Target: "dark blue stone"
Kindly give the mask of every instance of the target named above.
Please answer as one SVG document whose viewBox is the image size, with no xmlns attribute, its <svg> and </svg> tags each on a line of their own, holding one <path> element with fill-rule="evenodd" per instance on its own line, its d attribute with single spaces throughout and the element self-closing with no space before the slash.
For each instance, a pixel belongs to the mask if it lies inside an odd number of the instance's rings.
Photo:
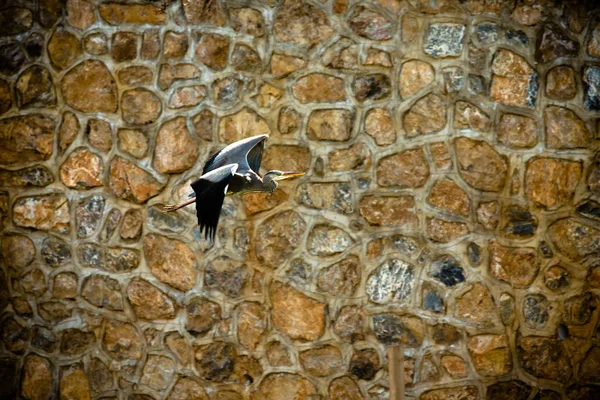
<svg viewBox="0 0 600 400">
<path fill-rule="evenodd" d="M 521 46 L 525 46 L 528 44 L 529 40 L 526 33 L 522 30 L 518 30 L 508 29 L 505 34 L 506 39 L 513 44 L 519 45 Z"/>
<path fill-rule="evenodd" d="M 443 283 L 445 286 L 450 287 L 454 286 L 465 281 L 465 277 L 462 268 L 457 261 L 457 260 L 450 256 L 445 256 L 436 260 L 432 264 L 432 277 Z"/>
<path fill-rule="evenodd" d="M 440 297 L 438 293 L 430 290 L 425 293 L 423 297 L 423 309 L 437 313 L 444 313 L 444 300 Z"/>
<path fill-rule="evenodd" d="M 595 66 L 592 66 L 585 68 L 583 77 L 585 92 L 585 99 L 584 104 L 585 108 L 589 110 L 596 111 L 600 110 L 600 68 Z"/>
</svg>

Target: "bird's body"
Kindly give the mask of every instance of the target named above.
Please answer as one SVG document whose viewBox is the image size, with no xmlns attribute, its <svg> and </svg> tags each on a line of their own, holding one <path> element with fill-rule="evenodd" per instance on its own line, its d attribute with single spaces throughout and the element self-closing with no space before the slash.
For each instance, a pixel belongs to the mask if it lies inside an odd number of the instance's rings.
<svg viewBox="0 0 600 400">
<path fill-rule="evenodd" d="M 278 187 L 277 180 L 287 179 L 303 175 L 303 173 L 275 171 L 270 171 L 262 177 L 258 174 L 264 148 L 264 143 L 269 135 L 258 135 L 235 142 L 212 155 L 204 166 L 202 176 L 190 185 L 195 192 L 189 196 L 193 198 L 180 204 L 165 206 L 164 211 L 173 211 L 195 202 L 200 231 L 205 233 L 206 239 L 214 240 L 220 214 L 225 195 L 229 195 L 250 192 L 272 192 Z"/>
</svg>

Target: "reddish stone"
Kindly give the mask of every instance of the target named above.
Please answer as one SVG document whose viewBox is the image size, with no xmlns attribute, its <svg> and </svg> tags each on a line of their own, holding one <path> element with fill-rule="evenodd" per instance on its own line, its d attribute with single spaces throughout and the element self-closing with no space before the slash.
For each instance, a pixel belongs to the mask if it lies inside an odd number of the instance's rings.
<svg viewBox="0 0 600 400">
<path fill-rule="evenodd" d="M 549 158 L 535 158 L 528 161 L 527 166 L 525 179 L 526 191 L 526 195 L 529 200 L 548 209 L 556 209 L 568 203 L 572 198 L 582 175 L 582 167 L 581 163 L 575 161 Z"/>
<path fill-rule="evenodd" d="M 407 150 L 385 157 L 380 160 L 377 168 L 377 183 L 381 186 L 393 186 L 415 188 L 423 186 L 428 180 L 430 173 L 423 149 L 419 148 Z"/>
<path fill-rule="evenodd" d="M 360 213 L 367 221 L 370 225 L 381 226 L 396 226 L 415 227 L 418 223 L 418 219 L 414 212 L 415 202 L 413 196 L 381 196 L 367 195 L 362 198 L 359 205 Z"/>
<path fill-rule="evenodd" d="M 111 161 L 109 175 L 109 185 L 114 194 L 119 198 L 140 204 L 157 195 L 162 191 L 164 184 L 159 182 L 147 171 L 121 157 L 115 156 Z"/>
<path fill-rule="evenodd" d="M 147 89 L 141 88 L 129 90 L 124 92 L 121 98 L 121 108 L 123 119 L 128 123 L 134 125 L 146 125 L 155 121 L 160 115 L 162 111 L 162 107 L 161 102 L 157 95 Z"/>
<path fill-rule="evenodd" d="M 118 107 L 117 100 L 117 88 L 113 78 L 105 64 L 96 60 L 88 60 L 79 64 L 67 72 L 64 76 L 61 82 L 61 89 L 66 102 L 70 106 L 82 112 L 105 112 L 112 113 L 116 112 Z"/>
<path fill-rule="evenodd" d="M 300 46 L 313 46 L 330 38 L 334 32 L 329 22 L 325 13 L 320 9 L 307 3 L 299 3 L 295 1 L 286 0 L 279 10 L 275 17 L 273 28 L 276 40 L 280 42 L 286 42 Z"/>
<path fill-rule="evenodd" d="M 444 128 L 446 124 L 446 108 L 443 100 L 440 96 L 433 94 L 428 94 L 415 102 L 404 116 L 403 121 L 404 128 L 408 137 L 413 137 L 438 132 Z"/>
<path fill-rule="evenodd" d="M 195 163 L 198 156 L 198 148 L 196 142 L 187 128 L 185 117 L 178 117 L 164 123 L 159 130 L 156 140 L 156 146 L 154 154 L 153 163 L 154 168 L 158 171 L 165 174 L 172 173 L 180 173 L 192 167 Z"/>
<path fill-rule="evenodd" d="M 328 154 L 329 166 L 333 171 L 345 171 L 362 168 L 368 168 L 370 165 L 370 157 L 371 155 L 367 145 L 361 142 L 359 142 L 345 149 L 333 150 Z"/>
<path fill-rule="evenodd" d="M 475 140 L 464 137 L 461 137 L 454 140 L 459 166 L 459 171 L 464 180 L 478 190 L 497 192 L 501 190 L 505 184 L 508 167 L 505 158 L 496 152 L 487 142 Z"/>
<path fill-rule="evenodd" d="M 271 318 L 274 326 L 292 339 L 309 341 L 317 339 L 322 336 L 325 330 L 325 304 L 306 296 L 287 285 L 276 282 L 270 286 L 270 296 L 272 304 Z"/>
<path fill-rule="evenodd" d="M 548 106 L 544 111 L 544 119 L 546 127 L 546 139 L 548 147 L 555 149 L 564 149 L 587 148 L 591 140 L 591 134 L 583 120 L 574 112 L 567 108 L 555 106 Z"/>
<path fill-rule="evenodd" d="M 219 71 L 224 69 L 227 64 L 230 42 L 228 38 L 220 35 L 212 34 L 203 34 L 197 44 L 195 50 L 195 59 L 212 69 Z"/>
<path fill-rule="evenodd" d="M 346 98 L 344 85 L 344 81 L 340 78 L 325 74 L 317 73 L 313 73 L 298 79 L 292 88 L 293 95 L 299 102 L 303 104 L 311 102 L 331 102 L 344 101 Z"/>
</svg>

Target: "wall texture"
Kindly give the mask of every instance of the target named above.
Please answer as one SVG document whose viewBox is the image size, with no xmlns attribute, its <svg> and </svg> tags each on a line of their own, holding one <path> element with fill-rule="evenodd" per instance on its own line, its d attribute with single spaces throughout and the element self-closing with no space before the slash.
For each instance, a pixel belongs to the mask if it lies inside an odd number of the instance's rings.
<svg viewBox="0 0 600 400">
<path fill-rule="evenodd" d="M 479 0 L 275 1 L 165 0 L 119 3 L 96 0 L 7 0 L 0 7 L 0 223 L 2 227 L 0 289 L 0 397 L 38 399 L 385 399 L 388 395 L 386 349 L 389 344 L 403 342 L 410 396 L 421 399 L 600 399 L 600 349 L 598 298 L 600 291 L 600 163 L 597 119 L 600 106 L 600 26 L 592 8 L 580 2 Z M 199 239 L 193 207 L 170 214 L 160 213 L 161 205 L 182 200 L 207 157 L 226 143 L 261 133 L 270 133 L 263 168 L 307 171 L 307 175 L 273 193 L 227 198 L 214 246 Z"/>
</svg>

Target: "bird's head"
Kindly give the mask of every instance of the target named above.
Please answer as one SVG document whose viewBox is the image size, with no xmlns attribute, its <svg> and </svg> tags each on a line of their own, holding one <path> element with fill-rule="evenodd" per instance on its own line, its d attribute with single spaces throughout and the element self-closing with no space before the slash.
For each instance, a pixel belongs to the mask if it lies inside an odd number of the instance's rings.
<svg viewBox="0 0 600 400">
<path fill-rule="evenodd" d="M 286 172 L 277 170 L 273 170 L 266 173 L 263 177 L 263 183 L 271 188 L 271 191 L 274 191 L 278 186 L 278 181 L 299 177 L 304 175 L 304 172 Z"/>
</svg>

